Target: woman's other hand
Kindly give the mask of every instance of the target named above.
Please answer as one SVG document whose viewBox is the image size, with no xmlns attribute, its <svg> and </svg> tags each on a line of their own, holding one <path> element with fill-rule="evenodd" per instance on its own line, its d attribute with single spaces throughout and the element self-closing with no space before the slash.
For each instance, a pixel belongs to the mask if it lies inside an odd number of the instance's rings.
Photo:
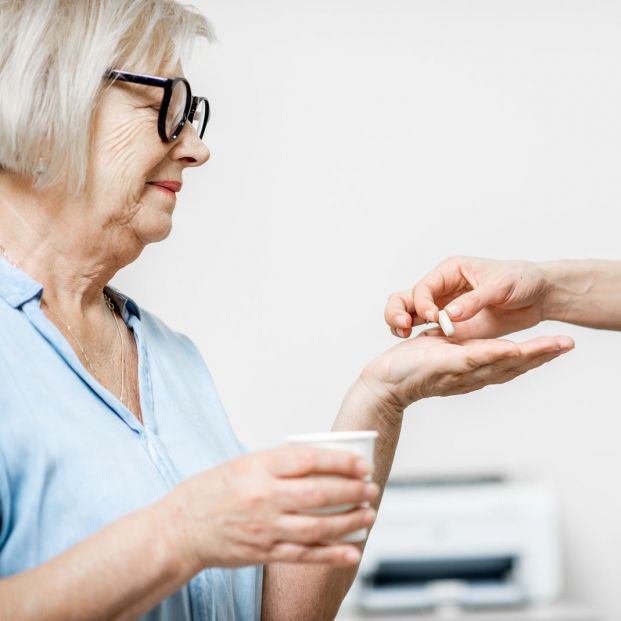
<svg viewBox="0 0 621 621">
<path fill-rule="evenodd" d="M 379 492 L 378 486 L 363 479 L 369 467 L 360 457 L 348 452 L 305 447 L 282 447 L 243 456 L 187 479 L 162 500 L 160 513 L 163 533 L 179 551 L 180 558 L 196 572 L 207 566 L 229 567 L 281 562 L 321 563 L 335 565 L 355 565 L 360 559 L 360 550 L 353 544 L 332 543 L 345 534 L 371 526 L 376 518 L 372 508 L 359 507 L 345 513 L 311 515 L 299 513 L 309 509 L 375 501 Z"/>
<path fill-rule="evenodd" d="M 412 403 L 425 397 L 457 395 L 477 390 L 487 385 L 504 383 L 573 349 L 575 343 L 568 336 L 540 337 L 521 343 L 500 339 L 465 340 L 459 341 L 438 336 L 419 336 L 396 345 L 364 368 L 359 381 L 366 389 L 375 405 L 396 413 L 401 412 Z"/>
<path fill-rule="evenodd" d="M 538 264 L 524 261 L 500 261 L 469 257 L 453 257 L 444 261 L 417 283 L 412 290 L 392 294 L 388 299 L 385 310 L 385 319 L 395 336 L 409 337 L 413 326 L 429 321 L 438 321 L 438 309 L 445 309 L 454 323 L 456 331 L 454 337 L 460 339 L 493 338 L 534 326 L 544 318 L 544 303 L 549 288 L 543 271 Z"/>
</svg>

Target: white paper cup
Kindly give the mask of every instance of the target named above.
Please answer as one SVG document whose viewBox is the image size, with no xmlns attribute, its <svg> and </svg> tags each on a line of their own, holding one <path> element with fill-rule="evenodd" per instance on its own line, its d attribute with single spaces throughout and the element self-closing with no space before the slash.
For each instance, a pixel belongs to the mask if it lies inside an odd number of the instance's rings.
<svg viewBox="0 0 621 621">
<path fill-rule="evenodd" d="M 285 444 L 303 446 L 311 446 L 319 448 L 352 452 L 366 460 L 369 465 L 370 471 L 364 478 L 370 481 L 374 466 L 374 457 L 375 441 L 378 435 L 378 431 L 335 431 L 337 432 L 311 433 L 290 435 L 284 438 Z M 324 507 L 306 510 L 305 513 L 339 513 L 352 510 L 356 505 L 350 504 L 331 507 Z M 365 541 L 368 535 L 368 529 L 364 528 L 348 534 L 338 540 L 347 543 Z M 368 506 L 367 502 L 362 506 Z"/>
</svg>

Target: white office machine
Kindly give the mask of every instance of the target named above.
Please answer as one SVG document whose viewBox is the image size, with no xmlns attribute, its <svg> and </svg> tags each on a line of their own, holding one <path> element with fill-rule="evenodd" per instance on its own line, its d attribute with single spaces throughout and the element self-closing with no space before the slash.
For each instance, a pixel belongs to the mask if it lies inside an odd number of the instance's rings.
<svg viewBox="0 0 621 621">
<path fill-rule="evenodd" d="M 496 476 L 391 481 L 387 486 L 377 520 L 369 538 L 352 595 L 358 606 L 368 611 L 411 610 L 430 610 L 447 605 L 468 608 L 485 608 L 549 603 L 561 593 L 560 547 L 556 504 L 551 490 L 542 483 L 511 481 Z"/>
</svg>

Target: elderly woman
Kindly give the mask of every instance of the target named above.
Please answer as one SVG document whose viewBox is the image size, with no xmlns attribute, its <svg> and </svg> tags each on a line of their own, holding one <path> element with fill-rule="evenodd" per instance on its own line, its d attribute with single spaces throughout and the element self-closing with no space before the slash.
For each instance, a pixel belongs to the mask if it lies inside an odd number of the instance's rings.
<svg viewBox="0 0 621 621">
<path fill-rule="evenodd" d="M 363 480 L 370 465 L 348 453 L 299 447 L 245 454 L 231 430 L 208 371 L 193 343 L 107 285 L 117 271 L 136 259 L 147 244 L 166 238 L 185 169 L 206 164 L 210 154 L 202 140 L 209 109 L 206 99 L 194 96 L 180 66 L 183 52 L 196 36 L 210 37 L 208 23 L 197 12 L 170 0 L 0 0 L 0 330 L 0 620 L 147 619 L 332 619 L 354 577 L 363 545 L 338 543 L 342 535 L 372 524 L 396 447 L 404 408 L 422 397 L 462 393 L 510 379 L 571 349 L 570 339 L 543 337 L 523 344 L 497 340 L 451 341 L 436 335 L 403 342 L 367 365 L 348 391 L 334 424 L 334 430 L 378 430 L 374 483 Z M 304 514 L 305 509 L 353 502 L 358 508 L 343 514 Z"/>
</svg>

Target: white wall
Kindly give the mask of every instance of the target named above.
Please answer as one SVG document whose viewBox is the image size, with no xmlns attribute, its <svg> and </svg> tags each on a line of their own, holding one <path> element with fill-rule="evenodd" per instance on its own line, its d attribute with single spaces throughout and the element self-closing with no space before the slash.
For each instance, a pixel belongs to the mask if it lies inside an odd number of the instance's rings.
<svg viewBox="0 0 621 621">
<path fill-rule="evenodd" d="M 464 253 L 501 258 L 547 259 L 569 257 L 621 258 L 621 4 L 614 1 L 312 0 L 210 0 L 195 3 L 213 20 L 221 43 L 197 53 L 187 70 L 195 91 L 210 97 L 213 113 L 208 139 L 213 158 L 202 171 L 188 170 L 171 239 L 151 249 L 116 279 L 117 285 L 196 341 L 212 370 L 234 426 L 245 443 L 254 448 L 277 444 L 285 432 L 327 429 L 347 387 L 366 362 L 394 342 L 383 323 L 382 310 L 388 292 L 409 286 L 446 255 Z M 494 469 L 544 474 L 559 488 L 564 516 L 568 595 L 604 610 L 610 620 L 621 618 L 618 559 L 621 550 L 620 335 L 546 323 L 532 333 L 565 333 L 575 337 L 578 348 L 564 359 L 505 386 L 490 388 L 474 395 L 422 402 L 408 410 L 395 467 L 398 472 Z"/>
</svg>

